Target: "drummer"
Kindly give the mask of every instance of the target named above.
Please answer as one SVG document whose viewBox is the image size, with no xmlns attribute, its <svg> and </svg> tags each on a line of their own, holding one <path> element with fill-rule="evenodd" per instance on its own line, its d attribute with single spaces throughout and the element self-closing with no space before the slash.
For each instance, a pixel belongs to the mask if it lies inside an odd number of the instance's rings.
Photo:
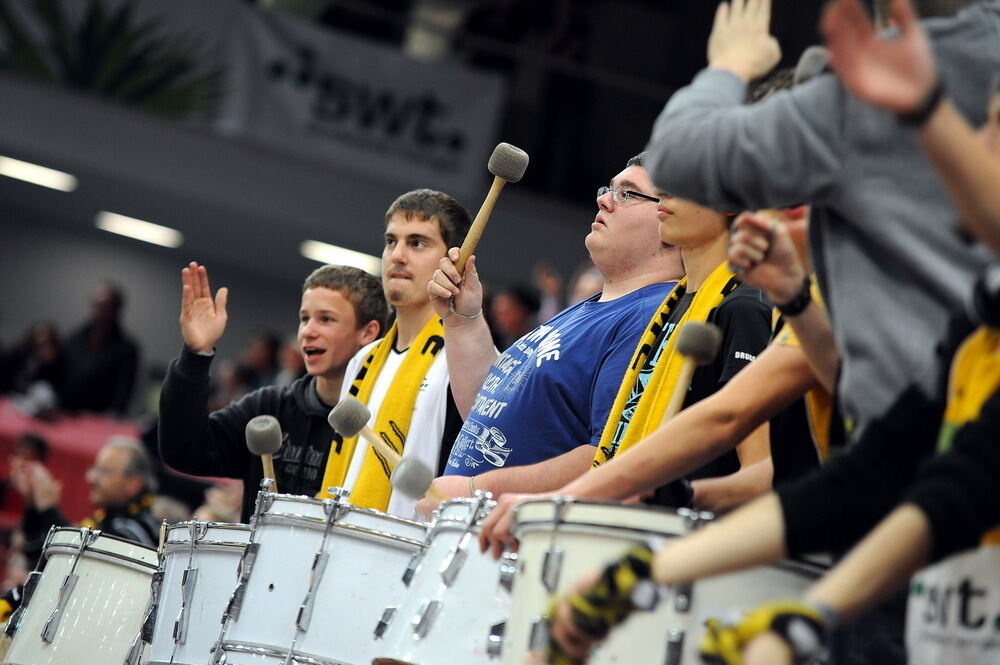
<svg viewBox="0 0 1000 665">
<path fill-rule="evenodd" d="M 425 286 L 449 244 L 460 244 L 470 225 L 468 213 L 455 198 L 435 190 L 419 189 L 402 194 L 389 207 L 385 215 L 382 280 L 353 267 L 324 265 L 305 279 L 300 306 L 298 339 L 308 374 L 286 387 L 266 386 L 209 415 L 208 410 L 209 372 L 215 346 L 226 328 L 228 291 L 223 288 L 213 295 L 205 267 L 193 262 L 182 270 L 183 287 L 181 328 L 185 343 L 179 358 L 169 365 L 160 400 L 160 448 L 164 462 L 181 471 L 194 474 L 244 479 L 242 519 L 247 522 L 252 511 L 255 489 L 263 476 L 261 463 L 248 452 L 244 437 L 245 426 L 255 415 L 275 415 L 286 437 L 274 457 L 277 491 L 315 497 L 333 485 L 352 489 L 351 503 L 411 518 L 415 501 L 392 490 L 384 467 L 366 445 L 357 445 L 357 439 L 342 440 L 327 423 L 328 411 L 348 392 L 367 404 L 374 416 L 372 427 L 407 457 L 415 456 L 432 469 L 443 466 L 441 441 L 452 441 L 462 422 L 450 398 L 441 323 L 430 305 Z M 395 324 L 386 333 L 387 299 L 394 309 Z"/>
</svg>

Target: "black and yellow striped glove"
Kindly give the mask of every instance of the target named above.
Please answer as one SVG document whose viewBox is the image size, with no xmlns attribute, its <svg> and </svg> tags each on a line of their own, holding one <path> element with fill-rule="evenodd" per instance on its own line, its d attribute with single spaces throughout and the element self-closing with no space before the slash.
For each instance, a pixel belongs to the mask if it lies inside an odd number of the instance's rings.
<svg viewBox="0 0 1000 665">
<path fill-rule="evenodd" d="M 622 623 L 635 610 L 648 604 L 644 602 L 637 602 L 636 593 L 640 583 L 651 579 L 653 550 L 645 544 L 634 548 L 604 569 L 595 584 L 585 591 L 574 593 L 564 600 L 569 603 L 573 628 L 584 637 L 594 642 L 604 639 L 612 628 Z M 546 658 L 549 665 L 571 665 L 574 661 L 564 653 L 558 644 L 550 638 Z M 561 601 L 557 600 L 550 608 L 546 617 L 550 626 Z"/>
<path fill-rule="evenodd" d="M 742 650 L 752 639 L 765 632 L 772 632 L 788 644 L 792 652 L 793 662 L 797 665 L 806 665 L 825 653 L 832 616 L 825 616 L 819 607 L 799 601 L 781 600 L 761 605 L 751 611 L 737 624 L 729 625 L 715 619 L 708 619 L 700 647 L 701 659 L 708 665 L 743 665 Z"/>
</svg>

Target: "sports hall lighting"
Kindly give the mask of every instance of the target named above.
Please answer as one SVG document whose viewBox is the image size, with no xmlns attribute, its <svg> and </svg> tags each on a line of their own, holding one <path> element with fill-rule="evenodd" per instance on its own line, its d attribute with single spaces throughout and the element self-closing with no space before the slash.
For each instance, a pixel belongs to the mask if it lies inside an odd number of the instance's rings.
<svg viewBox="0 0 1000 665">
<path fill-rule="evenodd" d="M 45 187 L 65 192 L 73 192 L 77 187 L 78 182 L 76 177 L 70 174 L 36 164 L 0 155 L 0 174 L 9 177 Z"/>
<path fill-rule="evenodd" d="M 108 211 L 100 211 L 95 218 L 96 226 L 100 229 L 139 240 L 170 248 L 178 248 L 183 242 L 183 236 L 178 230 Z"/>
<path fill-rule="evenodd" d="M 300 246 L 300 253 L 307 258 L 325 264 L 347 265 L 359 268 L 371 274 L 378 276 L 381 272 L 381 259 L 371 255 L 313 240 L 306 240 Z"/>
</svg>

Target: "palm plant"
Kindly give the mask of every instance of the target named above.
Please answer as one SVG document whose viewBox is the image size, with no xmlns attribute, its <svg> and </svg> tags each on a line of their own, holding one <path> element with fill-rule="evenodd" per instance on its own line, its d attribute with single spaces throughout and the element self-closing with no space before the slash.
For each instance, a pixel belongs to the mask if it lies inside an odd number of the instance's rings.
<svg viewBox="0 0 1000 665">
<path fill-rule="evenodd" d="M 197 54 L 205 51 L 192 41 L 163 36 L 160 22 L 153 20 L 139 22 L 135 19 L 132 2 L 125 2 L 109 11 L 101 0 L 88 0 L 82 19 L 74 23 L 68 20 L 59 0 L 32 0 L 27 6 L 30 18 L 42 29 L 46 43 L 38 43 L 6 3 L 0 0 L 0 67 L 36 79 L 85 91 L 129 105 L 174 118 L 209 118 L 214 114 L 223 91 L 223 73 L 221 68 L 200 64 Z"/>
</svg>

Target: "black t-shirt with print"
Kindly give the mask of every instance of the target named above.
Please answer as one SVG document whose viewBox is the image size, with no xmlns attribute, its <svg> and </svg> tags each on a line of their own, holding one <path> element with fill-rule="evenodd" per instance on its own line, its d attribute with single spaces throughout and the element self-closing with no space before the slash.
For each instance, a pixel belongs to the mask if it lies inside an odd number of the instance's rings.
<svg viewBox="0 0 1000 665">
<path fill-rule="evenodd" d="M 710 313 L 708 321 L 719 327 L 722 333 L 722 341 L 716 357 L 712 362 L 696 368 L 684 404 L 685 408 L 713 394 L 746 365 L 753 361 L 767 345 L 771 336 L 771 304 L 759 289 L 742 284 L 725 296 L 717 308 Z M 688 480 L 728 475 L 739 470 L 739 461 L 736 452 L 731 450 L 684 477 Z M 657 505 L 675 506 L 677 502 L 676 486 L 669 484 L 658 490 L 648 502 Z M 694 293 L 687 293 L 675 309 L 665 329 L 665 335 L 669 336 L 694 297 Z"/>
</svg>

